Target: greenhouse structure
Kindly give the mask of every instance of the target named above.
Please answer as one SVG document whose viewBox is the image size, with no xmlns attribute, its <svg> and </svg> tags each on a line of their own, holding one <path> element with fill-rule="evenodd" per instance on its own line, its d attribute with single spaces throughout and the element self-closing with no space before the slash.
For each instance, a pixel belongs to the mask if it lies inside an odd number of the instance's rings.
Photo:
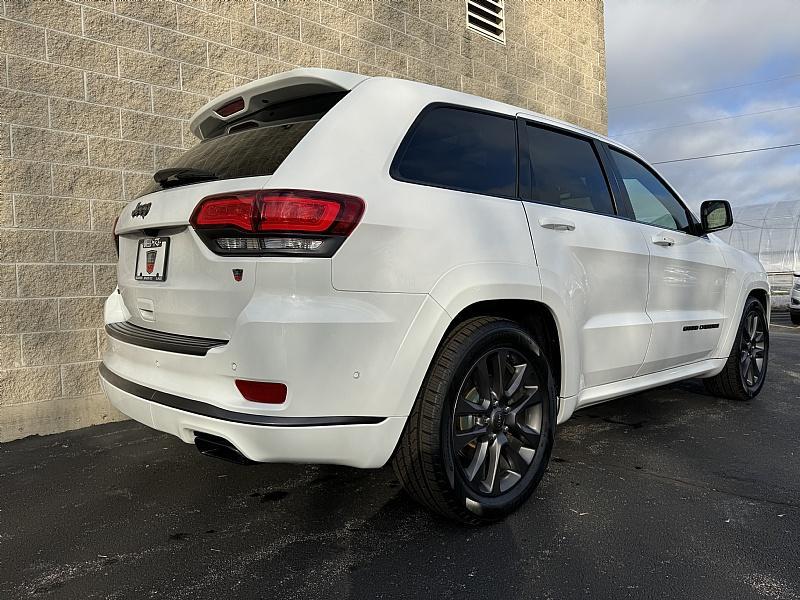
<svg viewBox="0 0 800 600">
<path fill-rule="evenodd" d="M 734 224 L 730 229 L 719 232 L 719 237 L 730 244 L 751 254 L 758 258 L 768 272 L 772 289 L 774 306 L 788 303 L 788 292 L 792 283 L 792 273 L 800 271 L 800 200 L 790 201 L 785 200 L 772 203 L 755 204 L 734 208 Z"/>
</svg>

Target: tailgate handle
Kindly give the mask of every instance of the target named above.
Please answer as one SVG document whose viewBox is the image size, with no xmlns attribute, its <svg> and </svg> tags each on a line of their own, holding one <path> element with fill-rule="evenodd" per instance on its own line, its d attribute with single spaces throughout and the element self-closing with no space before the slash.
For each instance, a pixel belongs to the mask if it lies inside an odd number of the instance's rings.
<svg viewBox="0 0 800 600">
<path fill-rule="evenodd" d="M 141 298 L 137 298 L 136 302 L 142 319 L 146 321 L 155 321 L 155 315 L 154 304 L 152 300 L 148 299 Z"/>
<path fill-rule="evenodd" d="M 544 217 L 539 219 L 540 226 L 547 229 L 558 231 L 571 231 L 575 230 L 575 225 L 573 222 L 565 220 L 549 218 Z"/>
</svg>

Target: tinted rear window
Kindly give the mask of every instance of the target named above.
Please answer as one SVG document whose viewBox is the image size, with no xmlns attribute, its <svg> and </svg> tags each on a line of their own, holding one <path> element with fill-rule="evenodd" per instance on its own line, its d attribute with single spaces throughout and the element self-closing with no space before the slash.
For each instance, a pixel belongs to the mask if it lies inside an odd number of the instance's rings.
<svg viewBox="0 0 800 600">
<path fill-rule="evenodd" d="M 545 128 L 529 125 L 527 130 L 535 188 L 535 199 L 539 202 L 557 206 L 606 214 L 614 214 L 614 209 L 608 185 L 596 154 L 591 143 L 583 139 L 560 133 Z"/>
<path fill-rule="evenodd" d="M 397 179 L 414 183 L 495 196 L 516 196 L 517 163 L 515 119 L 450 107 L 438 107 L 425 112 L 410 132 L 396 157 L 392 175 Z"/>
<path fill-rule="evenodd" d="M 210 171 L 219 179 L 229 179 L 256 176 L 272 175 L 291 151 L 319 120 L 309 120 L 300 122 L 260 127 L 209 139 L 200 143 L 187 151 L 169 165 L 170 168 L 189 168 Z M 161 190 L 162 186 L 154 181 L 139 195 L 146 194 Z"/>
</svg>

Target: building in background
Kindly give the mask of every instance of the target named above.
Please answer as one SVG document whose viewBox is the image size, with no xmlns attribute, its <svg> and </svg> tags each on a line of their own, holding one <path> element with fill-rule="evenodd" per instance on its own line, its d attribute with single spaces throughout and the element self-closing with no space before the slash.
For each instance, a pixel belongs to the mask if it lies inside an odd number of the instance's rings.
<svg viewBox="0 0 800 600">
<path fill-rule="evenodd" d="M 186 125 L 191 114 L 212 97 L 235 86 L 297 66 L 313 66 L 414 79 L 500 100 L 605 133 L 607 124 L 602 0 L 192 0 L 184 2 L 149 0 L 4 0 L 0 17 L 0 441 L 75 428 L 119 418 L 99 389 L 97 370 L 106 337 L 102 329 L 102 301 L 115 288 L 115 252 L 110 230 L 115 216 L 159 168 L 195 142 Z"/>
<path fill-rule="evenodd" d="M 768 273 L 772 290 L 772 305 L 784 308 L 788 306 L 790 289 L 793 283 L 793 273 L 800 273 L 800 200 L 746 205 L 734 209 L 734 224 L 730 229 L 719 232 L 720 238 L 734 246 L 755 256 L 762 264 Z"/>
</svg>

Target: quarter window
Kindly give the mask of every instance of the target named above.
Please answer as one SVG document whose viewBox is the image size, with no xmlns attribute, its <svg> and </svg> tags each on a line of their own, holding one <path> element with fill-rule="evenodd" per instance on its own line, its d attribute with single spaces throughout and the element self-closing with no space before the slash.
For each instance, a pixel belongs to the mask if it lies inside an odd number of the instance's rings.
<svg viewBox="0 0 800 600">
<path fill-rule="evenodd" d="M 591 143 L 583 139 L 529 124 L 527 129 L 534 184 L 534 199 L 545 204 L 611 215 L 615 213 L 610 191 L 597 156 Z"/>
<path fill-rule="evenodd" d="M 495 196 L 516 196 L 516 184 L 517 163 L 515 119 L 450 107 L 437 107 L 426 112 L 410 133 L 399 153 L 392 173 L 395 178 L 409 182 Z"/>
<path fill-rule="evenodd" d="M 610 148 L 613 159 L 618 169 L 630 201 L 636 221 L 650 225 L 689 233 L 691 229 L 686 210 L 680 202 L 659 180 L 650 170 L 641 163 L 629 156 Z"/>
</svg>

